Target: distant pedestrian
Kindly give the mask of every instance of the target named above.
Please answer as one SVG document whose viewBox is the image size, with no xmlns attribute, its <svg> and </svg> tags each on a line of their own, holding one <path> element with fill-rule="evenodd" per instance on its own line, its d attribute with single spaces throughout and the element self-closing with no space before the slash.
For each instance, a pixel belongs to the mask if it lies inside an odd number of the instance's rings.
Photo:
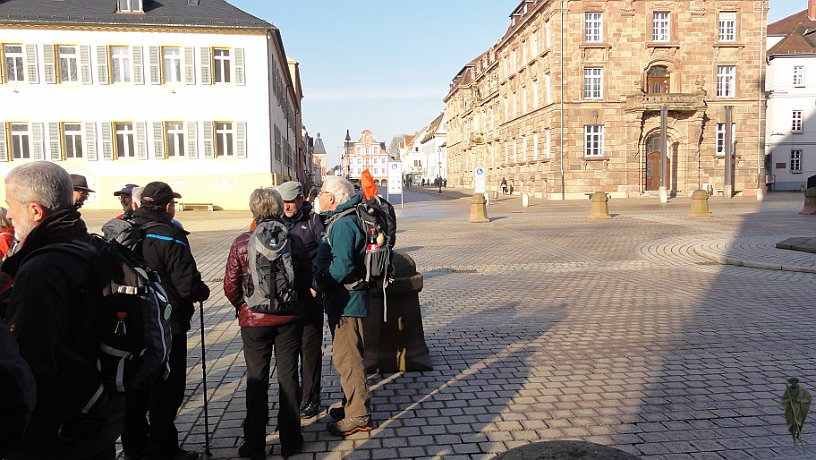
<svg viewBox="0 0 816 460">
<path fill-rule="evenodd" d="M 447 179 L 445 179 L 447 178 L 443 179 L 443 187 L 446 188 L 447 188 Z"/>
<path fill-rule="evenodd" d="M 502 194 L 506 194 L 507 192 L 507 187 L 508 187 L 506 179 L 503 176 L 500 183 L 500 187 L 502 190 Z"/>
<path fill-rule="evenodd" d="M 72 181 L 73 191 L 73 198 L 76 209 L 80 209 L 89 196 L 89 193 L 95 193 L 95 191 L 89 188 L 87 180 L 85 176 L 77 174 L 71 174 L 70 176 Z"/>
</svg>

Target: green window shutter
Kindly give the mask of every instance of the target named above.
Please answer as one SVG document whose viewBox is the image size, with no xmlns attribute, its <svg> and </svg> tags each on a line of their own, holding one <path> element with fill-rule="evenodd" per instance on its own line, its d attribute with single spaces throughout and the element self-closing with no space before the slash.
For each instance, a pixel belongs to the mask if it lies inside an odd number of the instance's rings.
<svg viewBox="0 0 816 460">
<path fill-rule="evenodd" d="M 146 135 L 146 123 L 142 122 L 134 122 L 136 134 L 136 155 L 139 160 L 147 160 L 148 158 Z"/>
<path fill-rule="evenodd" d="M 238 159 L 246 159 L 247 155 L 246 122 L 236 122 L 236 135 L 237 139 L 236 146 L 236 155 Z"/>
<path fill-rule="evenodd" d="M 9 161 L 8 154 L 6 134 L 6 123 L 0 123 L 0 161 L 5 162 Z"/>
<path fill-rule="evenodd" d="M 133 63 L 132 67 L 133 73 L 133 78 L 134 84 L 140 85 L 144 84 L 143 61 L 143 46 L 133 46 L 132 49 L 132 55 Z"/>
<path fill-rule="evenodd" d="M 235 56 L 235 81 L 237 85 L 245 85 L 245 71 L 244 48 L 234 48 Z"/>
<path fill-rule="evenodd" d="M 160 57 L 161 48 L 157 46 L 150 46 L 149 49 L 150 80 L 150 84 L 157 85 L 161 84 L 161 70 L 160 65 L 161 55 Z"/>
<path fill-rule="evenodd" d="M 60 149 L 60 128 L 59 123 L 52 122 L 48 123 L 49 137 L 50 157 L 52 161 L 58 161 L 62 160 L 62 153 Z"/>
<path fill-rule="evenodd" d="M 206 47 L 202 47 L 200 51 L 201 59 L 200 65 L 201 67 L 201 81 L 203 85 L 212 85 L 211 64 L 211 52 L 210 48 Z"/>
<path fill-rule="evenodd" d="M 25 45 L 26 55 L 26 59 L 28 78 L 28 83 L 39 83 L 38 65 L 37 58 L 37 49 L 36 45 L 30 44 Z"/>
<path fill-rule="evenodd" d="M 204 139 L 204 159 L 214 159 L 214 150 L 213 127 L 213 122 L 206 121 L 203 123 Z"/>
<path fill-rule="evenodd" d="M 164 127 L 163 122 L 159 121 L 153 123 L 153 138 L 154 142 L 155 158 L 162 160 L 166 158 L 164 145 L 165 141 L 164 136 Z"/>
<path fill-rule="evenodd" d="M 52 84 L 56 83 L 55 56 L 55 45 L 49 44 L 43 45 L 44 65 L 44 77 L 45 83 Z"/>
<path fill-rule="evenodd" d="M 186 142 L 187 144 L 187 157 L 191 159 L 198 159 L 197 142 L 197 122 L 186 122 L 187 138 Z"/>
<path fill-rule="evenodd" d="M 98 79 L 100 84 L 105 85 L 109 84 L 110 78 L 108 68 L 108 47 L 104 45 L 98 45 L 96 49 L 97 53 L 97 65 Z"/>
<path fill-rule="evenodd" d="M 85 122 L 84 126 L 85 136 L 85 144 L 86 158 L 93 161 L 97 160 L 96 126 L 95 122 Z"/>
<path fill-rule="evenodd" d="M 195 63 L 194 59 L 195 49 L 194 47 L 185 47 L 184 50 L 185 81 L 186 84 L 191 85 L 195 85 Z"/>
<path fill-rule="evenodd" d="M 102 122 L 102 151 L 103 159 L 111 161 L 114 160 L 114 156 L 112 138 L 112 123 L 106 122 Z"/>
<path fill-rule="evenodd" d="M 86 85 L 92 84 L 92 77 L 90 57 L 90 46 L 86 45 L 79 46 L 80 56 L 80 70 L 82 83 Z"/>
</svg>

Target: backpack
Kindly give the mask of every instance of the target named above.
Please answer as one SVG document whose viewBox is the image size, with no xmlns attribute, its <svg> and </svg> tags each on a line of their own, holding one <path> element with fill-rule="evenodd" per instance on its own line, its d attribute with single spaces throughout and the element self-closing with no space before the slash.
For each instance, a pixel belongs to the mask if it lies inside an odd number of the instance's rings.
<svg viewBox="0 0 816 460">
<path fill-rule="evenodd" d="M 92 235 L 88 241 L 74 241 L 49 246 L 34 252 L 59 250 L 79 257 L 89 262 L 95 273 L 95 281 L 99 291 L 96 317 L 100 328 L 99 333 L 101 340 L 97 364 L 102 380 L 101 385 L 93 397 L 81 411 L 86 412 L 92 408 L 104 390 L 112 392 L 126 392 L 147 387 L 161 371 L 165 379 L 169 373 L 168 359 L 171 346 L 170 316 L 172 309 L 158 274 L 137 258 L 132 251 L 115 242 L 108 242 L 98 235 Z"/>
<path fill-rule="evenodd" d="M 134 250 L 143 239 L 144 236 L 140 225 L 136 224 L 133 220 L 127 220 L 119 218 L 112 218 L 101 227 L 104 238 L 108 241 L 114 241 L 132 250 Z"/>
<path fill-rule="evenodd" d="M 288 233 L 283 223 L 273 220 L 259 222 L 247 241 L 247 250 L 249 270 L 249 280 L 245 297 L 249 310 L 253 312 L 276 315 L 294 315 L 297 305 L 297 294 L 294 288 L 294 272 L 291 255 L 291 244 L 288 238 Z"/>
</svg>

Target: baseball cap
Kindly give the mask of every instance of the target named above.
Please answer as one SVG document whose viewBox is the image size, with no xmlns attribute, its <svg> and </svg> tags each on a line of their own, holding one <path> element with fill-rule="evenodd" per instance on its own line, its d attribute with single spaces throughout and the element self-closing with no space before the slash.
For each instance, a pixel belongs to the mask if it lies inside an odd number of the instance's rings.
<svg viewBox="0 0 816 460">
<path fill-rule="evenodd" d="M 129 183 L 125 185 L 124 185 L 121 190 L 116 191 L 112 194 L 115 196 L 126 195 L 132 195 L 132 189 L 139 186 L 136 184 Z"/>
<path fill-rule="evenodd" d="M 181 198 L 180 194 L 173 191 L 171 187 L 167 183 L 155 181 L 147 184 L 142 191 L 141 202 L 142 206 L 159 206 L 169 204 L 175 199 Z"/>
<path fill-rule="evenodd" d="M 303 194 L 303 190 L 302 186 L 299 182 L 295 181 L 288 181 L 278 186 L 277 189 L 281 195 L 282 199 L 285 201 L 294 201 L 298 196 Z"/>
<path fill-rule="evenodd" d="M 95 191 L 89 188 L 86 177 L 82 175 L 74 174 L 70 174 L 72 182 L 73 190 L 78 191 L 84 191 L 92 193 L 95 193 Z"/>
</svg>

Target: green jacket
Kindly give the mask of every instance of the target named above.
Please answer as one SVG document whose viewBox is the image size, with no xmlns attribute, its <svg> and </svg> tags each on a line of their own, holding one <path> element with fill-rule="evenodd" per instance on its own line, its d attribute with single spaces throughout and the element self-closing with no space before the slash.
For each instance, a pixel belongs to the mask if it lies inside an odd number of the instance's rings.
<svg viewBox="0 0 816 460">
<path fill-rule="evenodd" d="M 336 220 L 318 247 L 318 277 L 323 289 L 323 305 L 328 316 L 366 317 L 369 313 L 369 293 L 367 288 L 360 290 L 348 290 L 346 286 L 362 279 L 365 275 L 365 235 L 358 224 L 356 215 L 352 213 Z M 332 218 L 362 202 L 360 196 L 355 196 L 348 201 L 339 205 L 334 211 L 327 212 L 326 227 L 331 224 Z"/>
</svg>

